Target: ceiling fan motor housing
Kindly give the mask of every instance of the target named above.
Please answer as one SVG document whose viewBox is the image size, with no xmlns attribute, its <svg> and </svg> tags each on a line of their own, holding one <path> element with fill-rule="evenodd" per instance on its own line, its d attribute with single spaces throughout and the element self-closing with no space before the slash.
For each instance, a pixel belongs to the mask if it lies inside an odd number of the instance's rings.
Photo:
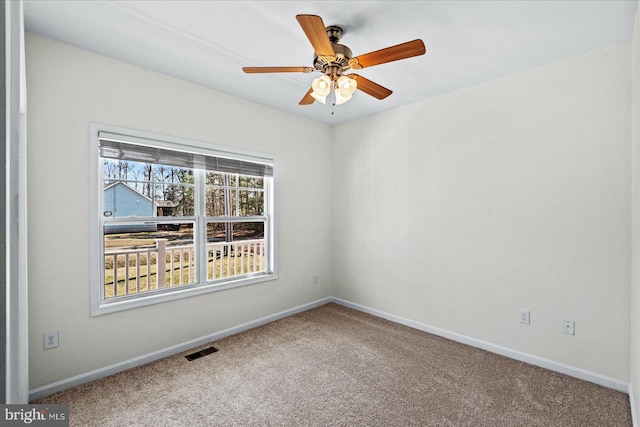
<svg viewBox="0 0 640 427">
<path fill-rule="evenodd" d="M 325 72 L 330 67 L 337 67 L 341 69 L 349 68 L 349 61 L 353 56 L 352 52 L 350 48 L 344 45 L 340 44 L 332 44 L 336 55 L 335 60 L 331 61 L 321 58 L 316 55 L 314 58 L 314 67 L 318 70 Z"/>
<path fill-rule="evenodd" d="M 349 61 L 353 55 L 351 49 L 344 45 L 338 43 L 344 33 L 342 28 L 338 26 L 327 26 L 325 30 L 331 43 L 335 53 L 335 59 L 331 60 L 325 57 L 314 56 L 314 67 L 318 70 L 329 75 L 334 80 L 340 75 L 342 70 L 349 68 Z"/>
</svg>

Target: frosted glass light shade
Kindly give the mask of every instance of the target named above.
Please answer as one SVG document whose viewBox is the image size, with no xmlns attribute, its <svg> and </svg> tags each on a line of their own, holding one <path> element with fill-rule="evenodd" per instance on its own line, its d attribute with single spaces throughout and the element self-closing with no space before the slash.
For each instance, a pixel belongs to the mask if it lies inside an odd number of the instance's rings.
<svg viewBox="0 0 640 427">
<path fill-rule="evenodd" d="M 350 78 L 346 76 L 340 76 L 337 80 L 338 87 L 338 91 L 342 97 L 350 98 L 357 88 L 356 80 Z"/>
<path fill-rule="evenodd" d="M 331 86 L 331 81 L 329 77 L 325 75 L 320 77 L 313 80 L 312 85 L 313 93 L 321 97 L 325 97 L 329 94 Z"/>
</svg>

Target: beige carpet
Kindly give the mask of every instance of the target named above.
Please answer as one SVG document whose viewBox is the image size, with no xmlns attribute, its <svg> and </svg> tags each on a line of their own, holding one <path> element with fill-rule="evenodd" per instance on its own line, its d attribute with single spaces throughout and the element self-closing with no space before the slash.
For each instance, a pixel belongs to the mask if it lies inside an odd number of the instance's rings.
<svg viewBox="0 0 640 427">
<path fill-rule="evenodd" d="M 329 304 L 213 343 L 220 351 L 189 362 L 184 356 L 209 345 L 46 397 L 35 403 L 70 404 L 71 426 L 244 426 L 267 425 L 308 426 L 412 426 L 631 426 L 630 407 L 625 394 L 447 340 L 333 304 Z"/>
</svg>

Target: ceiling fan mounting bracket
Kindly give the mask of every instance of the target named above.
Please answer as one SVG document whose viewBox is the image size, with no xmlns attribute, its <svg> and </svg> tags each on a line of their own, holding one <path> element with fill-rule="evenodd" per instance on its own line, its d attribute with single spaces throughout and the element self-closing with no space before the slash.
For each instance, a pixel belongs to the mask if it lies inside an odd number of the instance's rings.
<svg viewBox="0 0 640 427">
<path fill-rule="evenodd" d="M 325 28 L 325 29 L 329 38 L 329 39 L 332 44 L 336 44 L 342 37 L 344 32 L 342 28 L 338 26 L 329 26 Z"/>
</svg>

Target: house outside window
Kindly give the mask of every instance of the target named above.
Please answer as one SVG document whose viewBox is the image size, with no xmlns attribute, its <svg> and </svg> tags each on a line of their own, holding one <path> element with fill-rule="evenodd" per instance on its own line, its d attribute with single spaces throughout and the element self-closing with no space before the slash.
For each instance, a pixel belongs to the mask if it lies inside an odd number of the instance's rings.
<svg viewBox="0 0 640 427">
<path fill-rule="evenodd" d="M 244 285 L 248 285 L 276 278 L 275 247 L 273 156 L 137 131 L 92 124 L 91 133 L 93 173 L 96 185 L 92 187 L 92 314 L 97 315 Z"/>
</svg>

